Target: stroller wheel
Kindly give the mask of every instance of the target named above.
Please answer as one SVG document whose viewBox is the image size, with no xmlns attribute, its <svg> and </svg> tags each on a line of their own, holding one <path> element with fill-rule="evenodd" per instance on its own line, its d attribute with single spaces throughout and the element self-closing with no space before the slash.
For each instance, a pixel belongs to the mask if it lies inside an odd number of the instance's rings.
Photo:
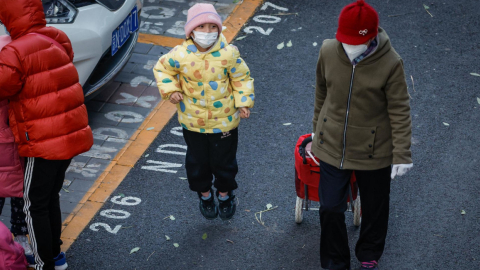
<svg viewBox="0 0 480 270">
<path fill-rule="evenodd" d="M 296 200 L 295 211 L 295 222 L 298 224 L 302 223 L 303 219 L 303 209 L 304 199 L 301 198 L 297 196 Z"/>
<path fill-rule="evenodd" d="M 353 222 L 354 226 L 360 226 L 361 222 L 361 202 L 359 194 L 353 204 L 355 206 L 353 207 L 354 215 Z"/>
</svg>

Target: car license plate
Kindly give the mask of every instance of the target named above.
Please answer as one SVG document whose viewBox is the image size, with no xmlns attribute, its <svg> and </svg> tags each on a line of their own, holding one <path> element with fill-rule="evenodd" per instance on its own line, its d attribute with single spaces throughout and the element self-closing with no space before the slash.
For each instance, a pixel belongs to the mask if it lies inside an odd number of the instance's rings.
<svg viewBox="0 0 480 270">
<path fill-rule="evenodd" d="M 139 28 L 138 14 L 137 7 L 135 6 L 125 20 L 114 30 L 112 34 L 111 55 L 113 56 L 124 44 L 127 41 L 131 34 L 138 30 Z"/>
</svg>

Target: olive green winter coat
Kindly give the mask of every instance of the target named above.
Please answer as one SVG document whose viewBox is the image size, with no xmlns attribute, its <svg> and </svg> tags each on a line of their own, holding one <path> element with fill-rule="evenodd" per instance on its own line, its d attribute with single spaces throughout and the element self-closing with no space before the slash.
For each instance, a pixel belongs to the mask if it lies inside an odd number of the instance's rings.
<svg viewBox="0 0 480 270">
<path fill-rule="evenodd" d="M 394 164 L 407 164 L 412 163 L 410 150 L 411 142 L 411 123 L 409 99 L 403 65 L 403 61 L 391 45 L 389 37 L 383 29 L 379 28 L 377 49 L 355 66 L 350 62 L 340 42 L 333 39 L 324 41 L 321 49 L 317 66 L 316 81 L 315 107 L 313 121 L 313 130 L 315 134 L 312 149 L 313 153 L 322 161 L 341 169 L 366 170 L 375 170 Z"/>
</svg>

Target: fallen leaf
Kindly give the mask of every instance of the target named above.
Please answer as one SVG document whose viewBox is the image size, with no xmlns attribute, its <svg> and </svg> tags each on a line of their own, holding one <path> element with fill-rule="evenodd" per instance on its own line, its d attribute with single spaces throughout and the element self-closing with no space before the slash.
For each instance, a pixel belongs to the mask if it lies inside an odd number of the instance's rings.
<svg viewBox="0 0 480 270">
<path fill-rule="evenodd" d="M 156 252 L 154 250 L 149 256 L 147 259 L 147 262 L 151 256 Z"/>
<path fill-rule="evenodd" d="M 480 104 L 480 98 L 478 96 L 477 99 L 478 104 Z"/>
<path fill-rule="evenodd" d="M 143 157 L 148 157 L 150 155 L 148 154 L 147 154 Z"/>
<path fill-rule="evenodd" d="M 287 126 L 291 125 L 291 123 L 285 123 L 282 125 Z"/>
<path fill-rule="evenodd" d="M 167 235 L 165 235 L 166 241 L 169 241 L 171 238 Z"/>
<path fill-rule="evenodd" d="M 205 233 L 202 235 L 202 239 L 205 240 L 207 239 L 207 233 Z"/>
<path fill-rule="evenodd" d="M 476 76 L 480 76 L 480 74 L 476 73 L 470 73 L 471 75 Z"/>
<path fill-rule="evenodd" d="M 269 209 L 273 207 L 272 204 L 268 204 L 266 205 L 267 209 Z"/>
<path fill-rule="evenodd" d="M 465 215 L 466 213 L 466 211 L 465 210 L 461 210 L 461 215 Z"/>
<path fill-rule="evenodd" d="M 236 41 L 243 40 L 245 37 L 246 39 L 246 36 L 242 36 L 235 39 L 238 40 Z"/>
<path fill-rule="evenodd" d="M 179 177 L 179 179 L 183 180 L 187 180 L 187 178 L 183 177 Z"/>
<path fill-rule="evenodd" d="M 284 42 L 281 43 L 277 45 L 277 49 L 279 49 L 279 50 L 284 48 Z"/>
<path fill-rule="evenodd" d="M 315 42 L 314 41 L 313 46 L 317 46 L 318 44 L 319 43 Z"/>
<path fill-rule="evenodd" d="M 155 127 L 150 127 L 145 130 L 149 131 L 155 129 L 153 128 Z"/>
<path fill-rule="evenodd" d="M 126 196 L 122 193 L 119 193 L 118 196 L 122 197 L 122 198 Z"/>
<path fill-rule="evenodd" d="M 130 252 L 130 254 L 134 253 L 138 251 L 139 251 L 140 248 L 138 247 L 133 248 Z"/>
<path fill-rule="evenodd" d="M 247 210 L 249 209 L 245 210 L 247 212 L 251 212 L 251 210 Z"/>
<path fill-rule="evenodd" d="M 175 218 L 172 214 L 170 217 L 170 221 L 171 219 L 172 221 L 176 219 Z"/>
<path fill-rule="evenodd" d="M 292 47 L 293 44 L 292 43 L 290 39 L 289 42 L 285 45 L 288 47 Z"/>
<path fill-rule="evenodd" d="M 67 189 L 62 187 L 62 188 L 66 193 L 70 193 L 71 192 Z"/>
<path fill-rule="evenodd" d="M 179 244 L 177 243 L 173 243 L 174 247 L 178 248 L 179 246 Z"/>
<path fill-rule="evenodd" d="M 428 14 L 432 17 L 434 16 L 427 10 L 430 8 L 430 7 L 424 4 L 423 3 L 424 8 Z"/>
<path fill-rule="evenodd" d="M 279 207 L 277 206 L 270 208 L 266 210 L 260 211 L 255 213 L 254 215 L 258 223 L 259 223 L 266 228 L 265 223 L 262 219 L 262 213 L 264 213 L 275 209 Z"/>
<path fill-rule="evenodd" d="M 445 122 L 442 123 L 446 126 L 449 126 L 449 124 Z"/>
</svg>

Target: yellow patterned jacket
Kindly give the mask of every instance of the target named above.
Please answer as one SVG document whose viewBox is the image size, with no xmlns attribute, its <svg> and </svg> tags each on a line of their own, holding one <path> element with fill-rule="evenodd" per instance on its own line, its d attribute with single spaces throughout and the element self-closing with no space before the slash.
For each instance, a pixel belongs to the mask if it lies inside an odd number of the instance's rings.
<svg viewBox="0 0 480 270">
<path fill-rule="evenodd" d="M 227 43 L 225 38 L 222 34 L 216 44 L 207 52 L 201 53 L 190 39 L 172 49 L 169 53 L 160 58 L 153 70 L 159 90 L 163 99 L 168 99 L 172 93 L 179 92 L 183 94 L 183 100 L 177 104 L 178 114 L 178 119 L 183 128 L 191 131 L 203 133 L 215 133 L 226 132 L 238 127 L 240 120 L 238 108 L 245 107 L 251 108 L 254 104 L 254 88 L 253 83 L 254 79 L 250 77 L 250 72 L 248 67 L 241 57 L 237 47 Z"/>
</svg>

